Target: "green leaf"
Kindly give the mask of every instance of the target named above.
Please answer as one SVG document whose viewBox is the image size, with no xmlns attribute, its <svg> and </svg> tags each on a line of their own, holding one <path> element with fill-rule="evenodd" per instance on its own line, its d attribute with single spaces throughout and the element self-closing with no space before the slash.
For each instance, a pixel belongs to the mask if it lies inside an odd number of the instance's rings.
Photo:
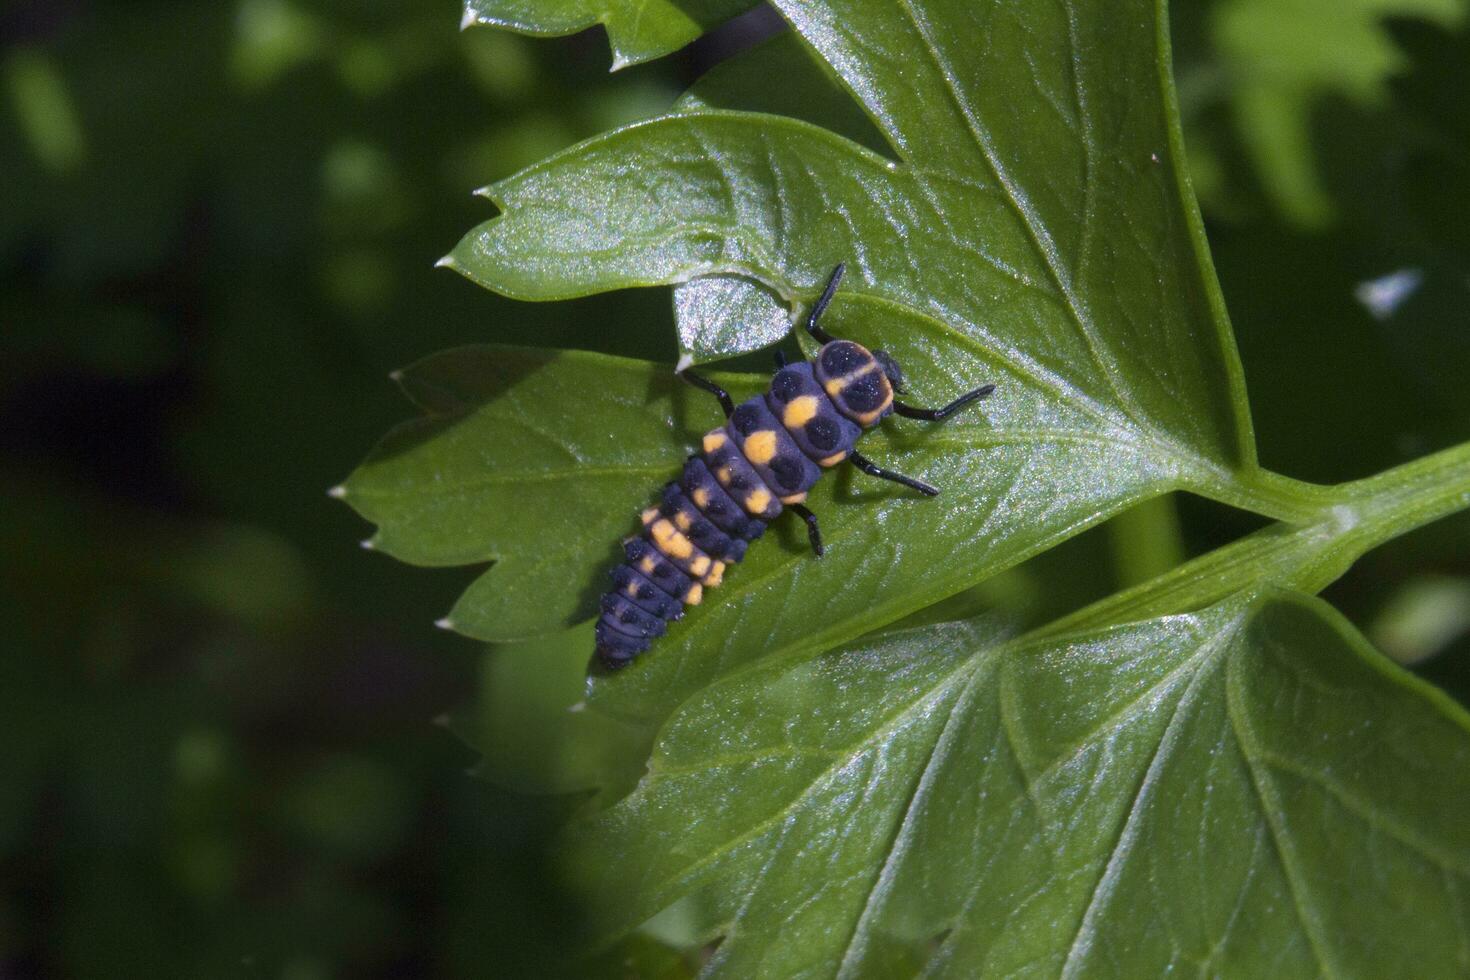
<svg viewBox="0 0 1470 980">
<path fill-rule="evenodd" d="M 780 298 L 755 280 L 736 275 L 699 276 L 674 288 L 674 305 L 682 363 L 698 364 L 740 353 L 750 345 L 767 346 L 779 343 L 790 332 L 795 314 Z"/>
<path fill-rule="evenodd" d="M 699 428 L 675 427 L 671 404 L 672 378 L 642 362 L 583 353 L 480 347 L 444 351 L 399 373 L 399 384 L 426 416 L 393 430 L 343 486 L 334 491 L 380 529 L 365 545 L 406 561 L 427 565 L 456 565 L 493 561 L 496 565 L 462 596 L 445 624 L 483 640 L 508 641 L 556 631 L 591 615 L 605 582 L 592 570 L 613 564 L 618 540 L 633 530 L 632 514 L 654 488 L 678 470 L 682 443 L 696 438 Z"/>
<path fill-rule="evenodd" d="M 798 525 L 784 521 L 634 668 L 591 684 L 587 717 L 617 716 L 619 746 L 583 728 L 522 719 L 537 738 L 575 751 L 546 751 L 550 788 L 611 787 L 579 826 L 566 857 L 589 890 L 593 945 L 605 950 L 641 926 L 691 949 L 717 941 L 708 975 L 1083 974 L 1396 975 L 1407 961 L 1439 975 L 1470 970 L 1470 834 L 1463 819 L 1470 727 L 1464 713 L 1393 668 L 1326 606 L 1309 597 L 1376 543 L 1470 503 L 1470 448 L 1331 490 L 1298 485 L 1258 470 L 1238 366 L 1185 177 L 1160 10 L 1079 0 L 1056 7 L 948 0 L 781 0 L 782 12 L 878 127 L 884 143 L 868 147 L 824 105 L 824 73 L 795 67 L 793 88 L 815 99 L 759 97 L 779 44 L 734 63 L 666 116 L 590 140 L 487 190 L 503 213 L 467 237 L 446 261 L 475 281 L 520 299 L 559 299 L 610 289 L 673 283 L 686 354 L 749 352 L 779 337 L 840 259 L 851 269 L 827 326 L 898 355 L 919 402 L 994 380 L 997 397 L 946 426 L 887 425 L 863 444 L 876 459 L 945 487 L 933 502 L 840 471 L 813 492 L 829 553 L 814 561 Z M 452 353 L 403 379 L 428 417 L 393 435 L 343 490 L 380 527 L 378 546 L 424 563 L 500 559 L 455 608 L 453 625 L 474 635 L 512 639 L 555 632 L 585 612 L 617 538 L 717 412 L 707 396 L 671 387 L 666 368 L 613 358 L 485 348 Z M 1019 638 L 983 621 L 934 624 L 934 604 L 1140 501 L 1183 488 L 1289 520 Z M 540 655 L 565 676 L 537 699 L 553 706 L 569 698 L 578 629 L 496 653 L 523 671 Z M 631 755 L 651 741 L 657 748 L 638 786 L 610 807 Z M 1175 561 L 1175 550 L 1135 550 L 1138 576 Z M 516 733 L 485 725 L 477 738 L 513 747 Z M 722 378 L 743 395 L 761 379 Z"/>
<path fill-rule="evenodd" d="M 598 24 L 604 25 L 613 52 L 613 70 L 657 58 L 686 46 L 708 30 L 753 6 L 756 0 L 465 0 L 464 27 L 484 23 L 532 35 L 553 36 L 572 34 Z"/>
<path fill-rule="evenodd" d="M 890 350 L 905 365 L 915 401 L 939 402 L 981 382 L 995 382 L 998 393 L 983 409 L 939 427 L 896 424 L 876 438 L 868 453 L 946 489 L 932 507 L 843 474 L 820 485 L 812 501 L 832 545 L 825 560 L 812 563 L 788 530 L 781 550 L 763 543 L 706 606 L 675 628 L 635 672 L 599 688 L 594 698 L 631 716 L 653 720 L 704 682 L 757 656 L 832 645 L 951 594 L 1147 497 L 1182 487 L 1279 516 L 1310 518 L 1319 504 L 1302 491 L 1272 492 L 1255 465 L 1239 370 L 1182 177 L 1163 32 L 1152 7 L 1126 18 L 1102 4 L 1079 4 L 1061 21 L 1044 12 L 1023 26 L 1000 8 L 941 2 L 903 5 L 846 1 L 787 9 L 789 19 L 879 125 L 900 163 L 820 126 L 787 116 L 702 106 L 752 89 L 738 66 L 685 101 L 682 112 L 595 138 L 486 190 L 504 213 L 467 236 L 446 262 L 475 281 L 514 297 L 547 300 L 627 287 L 679 282 L 684 324 L 717 324 L 709 348 L 747 350 L 772 341 L 795 302 L 811 299 L 837 261 L 849 261 L 849 275 L 831 310 L 829 329 Z M 522 551 L 555 546 L 566 579 L 582 589 L 606 551 L 585 534 L 608 524 L 557 522 L 557 545 L 523 540 Z M 494 572 L 457 609 L 453 620 L 473 635 L 489 635 L 470 607 L 484 605 Z M 542 410 L 546 427 L 565 432 L 586 407 L 547 403 Z M 649 498 L 600 494 L 608 514 L 626 514 Z M 823 74 L 796 68 L 803 90 L 821 91 Z M 602 471 L 612 457 L 583 455 L 583 463 Z M 623 443 L 649 428 L 616 425 Z"/>
<path fill-rule="evenodd" d="M 666 368 L 602 355 L 487 348 L 447 351 L 405 371 L 400 383 L 429 415 L 390 434 L 338 493 L 378 526 L 371 546 L 403 560 L 432 565 L 497 561 L 465 594 L 448 617 L 454 628 L 481 639 L 512 640 L 556 630 L 591 614 L 621 538 L 636 531 L 635 514 L 677 470 L 701 433 L 722 421 L 712 398 L 674 382 Z M 911 611 L 1054 544 L 1114 509 L 1159 492 L 1176 477 L 1143 447 L 1130 446 L 1086 412 L 1051 403 L 1051 392 L 982 347 L 966 344 L 970 378 L 952 377 L 948 389 L 982 378 L 999 383 L 1007 399 L 939 428 L 880 431 L 866 439 L 866 452 L 947 490 L 932 502 L 846 469 L 819 483 L 808 502 L 822 517 L 827 556 L 814 561 L 798 528 L 784 522 L 751 550 L 746 560 L 631 671 L 610 685 L 620 712 L 652 719 L 708 678 L 766 652 L 835 643 Z M 917 375 L 945 377 L 955 334 L 939 324 L 867 297 L 833 304 L 843 323 L 903 323 L 907 345 L 895 349 Z M 759 378 L 722 378 L 742 394 Z"/>
<path fill-rule="evenodd" d="M 1433 945 L 1434 971 L 1454 973 L 1465 923 L 1470 841 L 1461 817 L 1470 726 L 1462 709 L 1388 663 L 1322 602 L 1308 598 L 1374 544 L 1470 503 L 1470 447 L 1460 447 L 1338 490 L 1318 523 L 1274 526 L 1016 639 L 984 621 L 891 627 L 838 649 L 762 660 L 700 688 L 664 724 L 647 774 L 633 794 L 578 826 L 567 858 L 598 914 L 589 943 L 600 947 L 659 913 L 696 921 L 692 945 L 721 939 L 713 973 L 909 975 L 924 966 L 959 975 L 1020 972 L 1155 975 L 1169 962 L 1187 962 L 1207 974 L 1382 973 L 1419 944 Z M 1356 860 L 1368 870 L 1346 879 L 1340 868 Z"/>
<path fill-rule="evenodd" d="M 816 124 L 878 153 L 889 152 L 890 143 L 861 106 L 844 90 L 838 77 L 795 32 L 788 30 L 713 67 L 680 97 L 674 108 L 687 112 L 723 109 L 779 115 Z M 774 77 L 781 81 L 777 86 L 770 83 Z"/>
<path fill-rule="evenodd" d="M 1236 359 L 1203 258 L 1196 217 L 1181 195 L 1169 89 L 1161 81 L 1160 30 L 1152 12 L 1119 18 L 1114 9 L 1081 5 L 1067 23 L 1038 18 L 1023 28 L 987 5 L 846 3 L 800 4 L 786 13 L 883 129 L 901 159 L 889 160 L 817 126 L 771 115 L 715 109 L 685 112 L 599 137 L 485 190 L 505 213 L 470 234 L 448 260 L 456 269 L 490 288 L 525 299 L 552 299 L 718 273 L 753 278 L 788 302 L 811 298 L 837 261 L 849 261 L 848 293 L 886 300 L 915 315 L 931 317 L 1003 356 L 1069 403 L 1112 408 L 1133 438 L 1158 443 L 1169 460 L 1218 470 L 1251 465 L 1252 449 Z"/>
<path fill-rule="evenodd" d="M 596 896 L 598 940 L 614 938 L 683 896 L 699 901 L 710 940 L 724 936 L 706 972 L 733 976 L 884 975 L 1157 975 L 1180 968 L 1207 976 L 1396 975 L 1409 962 L 1423 976 L 1455 976 L 1470 968 L 1470 825 L 1462 817 L 1470 786 L 1470 718 L 1393 666 L 1319 600 L 1268 590 L 1242 593 L 1200 611 L 1061 635 L 1007 640 L 976 624 L 948 624 L 881 636 L 824 654 L 766 661 L 702 690 L 671 718 L 639 789 L 580 828 L 572 858 Z"/>
<path fill-rule="evenodd" d="M 1312 112 L 1329 96 L 1343 97 L 1362 106 L 1385 100 L 1387 78 L 1404 65 L 1404 58 L 1380 23 L 1390 15 L 1419 17 L 1450 27 L 1463 20 L 1467 8 L 1463 0 L 1351 0 L 1347 3 L 1318 0 L 1223 0 L 1211 10 L 1211 34 L 1225 71 L 1227 91 L 1242 139 L 1268 194 L 1288 219 L 1305 228 L 1321 227 L 1334 217 L 1333 205 L 1322 183 L 1312 147 Z"/>
<path fill-rule="evenodd" d="M 562 794 L 601 789 L 613 799 L 631 789 L 641 775 L 646 745 L 641 733 L 626 728 L 604 714 L 589 711 L 583 700 L 589 654 L 594 642 L 590 623 L 531 641 L 492 648 L 482 660 L 481 687 L 472 713 L 455 716 L 450 721 L 457 733 L 482 756 L 474 774 L 489 781 L 524 793 Z"/>
<path fill-rule="evenodd" d="M 756 111 L 790 117 L 816 124 L 879 153 L 887 150 L 887 142 L 868 117 L 794 33 L 789 31 L 717 65 L 680 98 L 675 108 L 683 112 L 717 109 Z M 692 363 L 703 363 L 776 343 L 789 331 L 795 318 L 793 310 L 779 296 L 756 281 L 745 277 L 713 275 L 694 278 L 675 286 L 674 305 L 681 355 Z M 781 85 L 770 85 L 773 77 L 781 78 Z"/>
</svg>

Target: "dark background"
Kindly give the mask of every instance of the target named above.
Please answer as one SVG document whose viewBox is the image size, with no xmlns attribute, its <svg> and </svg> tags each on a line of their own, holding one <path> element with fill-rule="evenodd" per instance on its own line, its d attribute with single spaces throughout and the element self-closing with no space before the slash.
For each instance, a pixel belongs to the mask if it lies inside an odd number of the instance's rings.
<svg viewBox="0 0 1470 980">
<path fill-rule="evenodd" d="M 358 549 L 369 528 L 325 494 L 408 409 L 386 373 L 445 346 L 491 339 L 675 358 L 667 290 L 650 290 L 545 306 L 507 302 L 431 265 L 491 210 L 468 192 L 580 138 L 661 109 L 707 66 L 772 24 L 759 15 L 664 61 L 611 74 L 601 32 L 541 42 L 481 29 L 460 34 L 455 0 L 12 0 L 0 9 L 0 826 L 0 977 L 532 975 L 578 912 L 557 886 L 546 842 L 564 803 L 518 796 L 467 776 L 477 757 L 437 721 L 475 696 L 489 651 L 433 628 L 473 571 L 411 569 Z M 1276 190 L 1231 99 L 1242 70 L 1216 47 L 1213 3 L 1176 9 L 1177 66 L 1195 171 L 1247 372 L 1264 464 L 1296 477 L 1327 482 L 1361 476 L 1469 437 L 1470 126 L 1462 100 L 1470 44 L 1463 32 L 1403 19 L 1382 27 L 1402 58 L 1375 99 L 1328 85 L 1311 92 L 1308 147 L 1321 198 L 1304 210 Z M 1450 521 L 1374 552 L 1328 594 L 1357 624 L 1463 699 L 1470 695 L 1470 521 Z M 1259 522 L 1194 499 L 1175 501 L 1189 555 L 1231 539 Z M 1066 546 L 1102 571 L 1051 600 L 1070 608 L 1116 586 L 1107 528 Z M 1363 280 L 1415 269 L 1421 285 L 1391 316 L 1375 318 L 1353 294 Z"/>
</svg>

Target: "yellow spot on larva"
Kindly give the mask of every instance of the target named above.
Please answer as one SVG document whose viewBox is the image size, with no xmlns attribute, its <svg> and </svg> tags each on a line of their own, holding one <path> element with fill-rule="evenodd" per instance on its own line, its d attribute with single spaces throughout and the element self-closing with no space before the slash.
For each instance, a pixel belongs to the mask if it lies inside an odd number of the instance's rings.
<svg viewBox="0 0 1470 980">
<path fill-rule="evenodd" d="M 703 510 L 707 508 L 710 500 L 708 491 L 702 487 L 697 487 L 693 492 L 692 497 L 693 501 L 697 507 Z"/>
<path fill-rule="evenodd" d="M 684 602 L 689 605 L 697 605 L 701 603 L 703 591 L 702 586 L 698 583 L 692 583 L 684 597 Z"/>
<path fill-rule="evenodd" d="M 701 555 L 690 561 L 689 569 L 694 575 L 702 577 L 708 572 L 711 562 L 707 556 Z"/>
<path fill-rule="evenodd" d="M 702 584 L 712 587 L 716 587 L 720 585 L 722 581 L 723 572 L 726 566 L 724 562 L 717 561 L 713 563 L 708 575 L 704 576 Z"/>
<path fill-rule="evenodd" d="M 683 531 L 689 531 L 691 524 L 691 520 L 685 512 L 681 511 L 676 513 L 674 520 L 679 529 Z"/>
<path fill-rule="evenodd" d="M 798 504 L 804 502 L 807 498 L 807 492 L 801 492 L 793 495 L 783 496 L 779 498 L 783 504 Z"/>
<path fill-rule="evenodd" d="M 648 508 L 641 512 L 641 518 L 642 522 L 645 526 L 652 523 L 657 518 L 659 513 L 657 508 Z"/>
<path fill-rule="evenodd" d="M 731 478 L 731 469 L 727 466 L 722 466 L 715 470 L 715 475 L 718 481 L 723 485 L 728 485 Z"/>
<path fill-rule="evenodd" d="M 631 597 L 636 597 L 637 593 L 637 583 L 630 582 L 626 587 L 625 592 Z"/>
<path fill-rule="evenodd" d="M 819 465 L 826 467 L 834 466 L 843 461 L 848 456 L 845 450 L 819 460 Z"/>
<path fill-rule="evenodd" d="M 835 397 L 838 396 L 845 386 L 847 382 L 845 378 L 838 377 L 830 379 L 825 383 L 825 389 L 829 396 Z"/>
<path fill-rule="evenodd" d="M 879 407 L 868 413 L 864 413 L 858 417 L 858 423 L 864 427 L 868 427 L 875 423 L 882 414 L 891 405 L 892 399 L 892 394 L 890 393 Z"/>
<path fill-rule="evenodd" d="M 818 397 L 813 395 L 802 395 L 788 403 L 783 413 L 782 421 L 786 428 L 793 430 L 797 428 L 803 427 L 817 415 L 819 408 Z"/>
<path fill-rule="evenodd" d="M 746 509 L 753 514 L 760 514 L 765 512 L 771 503 L 771 495 L 766 489 L 757 489 L 749 494 L 745 500 Z"/>
<path fill-rule="evenodd" d="M 771 430 L 759 430 L 752 433 L 746 438 L 743 448 L 745 454 L 750 461 L 758 465 L 768 465 L 775 457 L 778 445 L 776 433 Z"/>
<path fill-rule="evenodd" d="M 640 571 L 646 575 L 652 575 L 656 567 L 655 561 L 649 556 L 645 556 L 640 562 L 638 567 Z"/>
<path fill-rule="evenodd" d="M 690 541 L 683 535 L 666 519 L 660 519 L 651 525 L 651 532 L 655 546 L 667 556 L 677 559 L 687 559 L 693 554 L 693 547 Z"/>
<path fill-rule="evenodd" d="M 704 436 L 703 443 L 703 448 L 706 453 L 712 453 L 724 446 L 727 440 L 726 434 L 720 430 L 714 430 Z"/>
</svg>

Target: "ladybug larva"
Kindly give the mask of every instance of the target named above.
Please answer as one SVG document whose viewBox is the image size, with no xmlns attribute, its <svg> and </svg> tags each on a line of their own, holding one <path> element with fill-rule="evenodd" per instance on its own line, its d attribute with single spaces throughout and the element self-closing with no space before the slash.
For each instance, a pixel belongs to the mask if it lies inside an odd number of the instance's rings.
<svg viewBox="0 0 1470 980">
<path fill-rule="evenodd" d="M 680 478 L 664 486 L 659 503 L 641 512 L 642 533 L 624 541 L 625 561 L 613 570 L 614 587 L 601 598 L 602 615 L 595 628 L 597 658 L 609 669 L 622 668 L 665 632 L 667 623 L 683 616 L 683 606 L 699 604 L 705 588 L 718 586 L 728 565 L 741 561 L 747 548 L 785 508 L 805 520 L 812 549 L 819 558 L 824 553 L 817 518 L 803 503 L 824 470 L 846 462 L 875 477 L 896 482 L 932 497 L 940 491 L 926 483 L 879 467 L 854 449 L 858 437 L 891 413 L 919 420 L 940 421 L 992 393 L 994 385 L 977 387 L 939 409 L 916 408 L 895 400 L 894 393 L 903 389 L 900 366 L 887 353 L 833 337 L 817 324 L 839 285 L 845 266 L 838 265 L 808 318 L 805 329 L 822 345 L 813 360 L 787 364 L 778 356 L 779 368 L 766 392 L 735 406 L 727 392 L 712 382 L 686 369 L 678 373 L 683 380 L 716 396 L 725 412 L 727 424 L 704 435 L 701 452 L 689 457 Z"/>
</svg>

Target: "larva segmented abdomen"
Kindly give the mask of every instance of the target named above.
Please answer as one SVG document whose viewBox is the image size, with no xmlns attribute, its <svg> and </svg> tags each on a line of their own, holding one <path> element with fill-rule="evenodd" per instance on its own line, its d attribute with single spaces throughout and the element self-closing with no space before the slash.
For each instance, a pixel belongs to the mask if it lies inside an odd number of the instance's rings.
<svg viewBox="0 0 1470 980">
<path fill-rule="evenodd" d="M 616 669 L 627 664 L 683 614 L 683 606 L 700 603 L 705 588 L 720 585 L 727 565 L 741 561 L 748 544 L 787 506 L 801 503 L 824 469 L 847 459 L 862 429 L 834 404 L 812 363 L 800 362 L 781 368 L 766 394 L 749 399 L 737 407 L 724 426 L 705 435 L 701 455 L 690 456 L 680 480 L 666 484 L 658 504 L 642 512 L 642 534 L 624 541 L 625 561 L 613 571 L 614 588 L 602 597 L 602 617 L 595 626 L 597 654 L 605 666 Z"/>
</svg>

